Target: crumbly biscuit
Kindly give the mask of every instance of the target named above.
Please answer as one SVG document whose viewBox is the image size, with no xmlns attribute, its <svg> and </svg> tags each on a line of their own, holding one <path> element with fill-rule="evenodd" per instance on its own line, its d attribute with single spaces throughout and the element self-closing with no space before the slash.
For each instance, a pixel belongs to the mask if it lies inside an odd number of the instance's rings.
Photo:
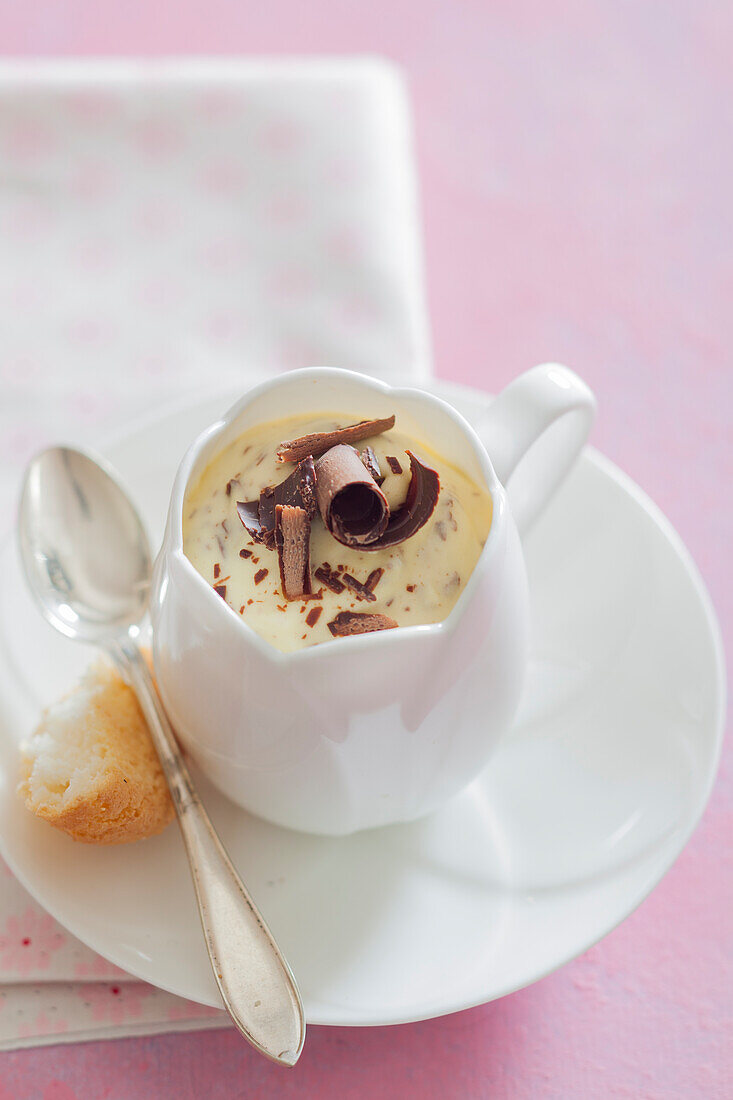
<svg viewBox="0 0 733 1100">
<path fill-rule="evenodd" d="M 135 693 L 105 661 L 93 665 L 71 693 L 45 711 L 41 723 L 21 750 L 21 777 L 18 790 L 29 810 L 76 840 L 93 844 L 117 844 L 138 840 L 159 833 L 173 819 L 174 811 L 166 781 Z"/>
</svg>

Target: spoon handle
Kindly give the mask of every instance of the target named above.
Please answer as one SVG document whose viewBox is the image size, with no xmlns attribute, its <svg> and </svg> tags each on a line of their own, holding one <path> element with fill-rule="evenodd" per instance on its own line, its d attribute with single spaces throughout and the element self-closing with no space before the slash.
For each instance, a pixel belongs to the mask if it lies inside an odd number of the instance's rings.
<svg viewBox="0 0 733 1100">
<path fill-rule="evenodd" d="M 276 1062 L 294 1066 L 301 1052 L 305 1036 L 305 1020 L 301 1000 L 293 974 L 231 862 L 197 794 L 146 663 L 134 641 L 126 642 L 111 653 L 117 665 L 133 686 L 150 729 L 170 789 L 189 860 L 211 965 L 227 1011 L 240 1031 L 253 1046 Z"/>
</svg>

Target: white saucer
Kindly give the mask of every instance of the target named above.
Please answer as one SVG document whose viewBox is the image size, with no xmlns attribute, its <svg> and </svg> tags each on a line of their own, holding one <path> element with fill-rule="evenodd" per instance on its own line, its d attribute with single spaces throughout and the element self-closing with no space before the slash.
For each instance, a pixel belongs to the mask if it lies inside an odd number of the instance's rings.
<svg viewBox="0 0 733 1100">
<path fill-rule="evenodd" d="M 533 982 L 590 946 L 628 915 L 657 883 L 684 846 L 709 797 L 721 743 L 725 693 L 722 650 L 717 623 L 698 573 L 668 522 L 631 481 L 598 454 L 588 451 L 526 545 L 534 612 L 534 656 L 520 719 L 483 776 L 441 812 L 418 823 L 332 840 L 290 833 L 248 816 L 201 781 L 201 790 L 214 822 L 298 977 L 309 1023 L 376 1026 L 435 1016 L 481 1003 Z M 85 664 L 90 654 L 57 636 L 30 603 L 12 545 L 0 562 L 0 835 L 3 855 L 26 888 L 76 936 L 127 971 L 155 985 L 205 1004 L 220 1004 L 202 940 L 185 858 L 175 827 L 142 844 L 108 850 L 75 844 L 28 814 L 14 794 L 17 741 L 34 726 L 41 706 L 59 695 Z M 185 448 L 198 431 L 240 394 L 213 397 L 132 429 L 104 448 L 135 496 L 156 539 L 161 534 L 173 473 Z M 434 382 L 434 389 L 475 421 L 487 403 L 487 396 Z"/>
</svg>

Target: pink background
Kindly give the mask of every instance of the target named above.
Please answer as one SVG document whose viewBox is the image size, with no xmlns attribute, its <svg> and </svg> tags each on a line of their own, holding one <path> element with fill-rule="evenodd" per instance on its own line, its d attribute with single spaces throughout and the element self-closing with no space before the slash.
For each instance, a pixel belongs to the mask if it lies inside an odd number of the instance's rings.
<svg viewBox="0 0 733 1100">
<path fill-rule="evenodd" d="M 733 394 L 730 358 L 733 345 L 733 113 L 733 7 L 717 2 L 493 0 L 311 1 L 137 0 L 105 4 L 95 0 L 0 0 L 0 47 L 7 55 L 378 52 L 405 65 L 416 117 L 429 291 L 438 374 L 495 390 L 534 361 L 556 358 L 578 368 L 600 396 L 601 415 L 593 440 L 636 479 L 667 512 L 703 570 L 729 641 L 733 612 L 730 566 L 733 454 L 728 410 Z M 428 1023 L 367 1031 L 312 1028 L 302 1061 L 291 1073 L 269 1067 L 232 1034 L 209 1033 L 62 1047 L 0 1055 L 0 1100 L 131 1098 L 339 1097 L 649 1098 L 733 1096 L 731 835 L 733 795 L 729 754 L 704 821 L 661 887 L 616 932 L 564 970 L 498 1003 Z"/>
</svg>

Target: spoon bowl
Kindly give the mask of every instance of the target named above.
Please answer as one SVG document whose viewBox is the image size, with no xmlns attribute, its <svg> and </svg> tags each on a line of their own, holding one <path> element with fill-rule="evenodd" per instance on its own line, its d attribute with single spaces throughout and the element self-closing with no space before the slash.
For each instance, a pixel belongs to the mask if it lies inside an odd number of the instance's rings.
<svg viewBox="0 0 733 1100">
<path fill-rule="evenodd" d="M 19 520 L 21 555 L 29 585 L 47 620 L 67 637 L 93 644 L 104 644 L 129 632 L 145 616 L 152 563 L 146 532 L 129 497 L 108 469 L 82 452 L 66 447 L 55 447 L 42 452 L 29 466 L 22 493 Z"/>
</svg>

